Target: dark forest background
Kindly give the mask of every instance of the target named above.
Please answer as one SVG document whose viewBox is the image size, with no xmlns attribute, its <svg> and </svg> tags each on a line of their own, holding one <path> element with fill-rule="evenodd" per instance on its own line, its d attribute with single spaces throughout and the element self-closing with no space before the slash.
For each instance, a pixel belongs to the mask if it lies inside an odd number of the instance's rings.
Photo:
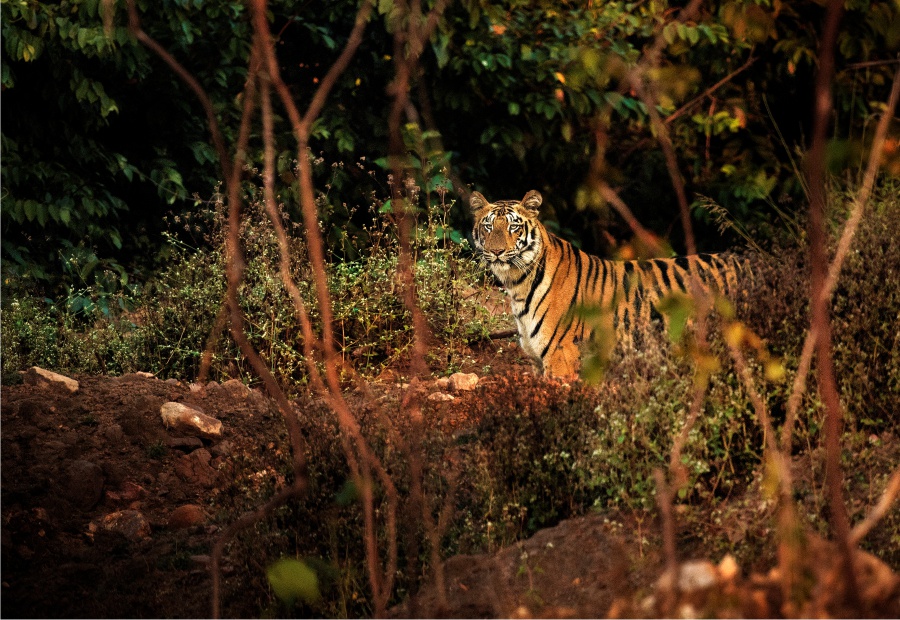
<svg viewBox="0 0 900 620">
<path fill-rule="evenodd" d="M 811 94 L 824 7 L 812 0 L 704 2 L 695 21 L 674 21 L 678 2 L 494 2 L 462 0 L 446 7 L 410 85 L 415 119 L 405 127 L 408 150 L 429 169 L 456 181 L 452 198 L 476 188 L 492 199 L 519 198 L 533 188 L 545 194 L 545 218 L 553 229 L 591 251 L 608 254 L 631 234 L 585 180 L 596 173 L 617 190 L 644 224 L 684 251 L 677 202 L 643 101 L 621 83 L 623 76 L 660 32 L 665 41 L 657 71 L 658 108 L 669 127 L 687 188 L 701 251 L 726 249 L 734 240 L 717 225 L 724 217 L 759 240 L 775 235 L 807 205 L 799 169 L 810 131 Z M 125 10 L 114 1 L 4 2 L 2 4 L 2 253 L 4 281 L 55 300 L 76 281 L 112 290 L 146 281 L 166 261 L 169 244 L 163 234 L 172 221 L 213 199 L 220 179 L 203 112 L 183 83 L 128 33 Z M 350 68 L 341 77 L 311 135 L 312 157 L 319 158 L 320 214 L 335 259 L 354 258 L 364 244 L 373 196 L 387 196 L 387 118 L 393 73 L 392 2 L 381 1 Z M 882 110 L 900 48 L 900 7 L 893 1 L 846 1 L 838 46 L 829 160 L 832 171 L 857 175 L 878 110 Z M 210 95 L 227 139 L 234 139 L 252 31 L 246 6 L 239 1 L 138 2 L 144 28 L 191 71 Z M 303 106 L 345 43 L 357 10 L 357 2 L 273 2 L 268 7 L 284 79 Z M 280 122 L 279 172 L 290 183 L 295 157 L 288 122 Z M 451 215 L 454 228 L 467 234 L 466 210 L 460 200 Z M 886 171 L 899 169 L 896 135 L 886 148 Z M 598 154 L 597 127 L 608 128 L 605 151 Z M 287 196 L 286 209 L 297 210 L 297 200 Z"/>
</svg>

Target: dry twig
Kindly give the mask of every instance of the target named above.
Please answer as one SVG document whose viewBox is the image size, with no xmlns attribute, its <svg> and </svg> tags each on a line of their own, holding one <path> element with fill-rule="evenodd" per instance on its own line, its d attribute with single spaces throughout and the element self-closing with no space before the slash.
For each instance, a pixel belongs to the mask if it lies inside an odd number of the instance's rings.
<svg viewBox="0 0 900 620">
<path fill-rule="evenodd" d="M 820 43 L 819 64 L 815 87 L 815 108 L 812 143 L 808 156 L 807 172 L 810 190 L 810 207 L 809 228 L 811 272 L 811 329 L 817 332 L 816 343 L 819 391 L 825 410 L 826 482 L 832 529 L 841 552 L 844 569 L 849 584 L 848 593 L 858 607 L 857 582 L 853 560 L 853 546 L 849 536 L 849 520 L 843 498 L 840 458 L 840 440 L 842 412 L 834 371 L 832 352 L 831 325 L 828 306 L 824 294 L 827 276 L 825 161 L 828 126 L 831 120 L 832 102 L 831 90 L 835 63 L 834 51 L 844 3 L 839 0 L 830 0 L 827 6 L 825 24 Z"/>
</svg>

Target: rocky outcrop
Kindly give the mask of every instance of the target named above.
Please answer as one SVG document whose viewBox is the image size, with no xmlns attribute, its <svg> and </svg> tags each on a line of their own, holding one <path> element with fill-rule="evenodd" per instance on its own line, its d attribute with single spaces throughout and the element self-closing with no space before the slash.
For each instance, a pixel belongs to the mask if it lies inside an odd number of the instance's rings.
<svg viewBox="0 0 900 620">
<path fill-rule="evenodd" d="M 168 402 L 162 405 L 160 412 L 163 422 L 167 428 L 171 428 L 180 432 L 193 436 L 202 437 L 208 439 L 218 439 L 222 434 L 222 423 L 217 419 L 207 415 L 198 410 L 176 402 Z"/>
<path fill-rule="evenodd" d="M 23 381 L 27 384 L 42 387 L 57 389 L 73 394 L 79 390 L 79 385 L 78 381 L 57 373 L 34 366 L 23 373 Z"/>
</svg>

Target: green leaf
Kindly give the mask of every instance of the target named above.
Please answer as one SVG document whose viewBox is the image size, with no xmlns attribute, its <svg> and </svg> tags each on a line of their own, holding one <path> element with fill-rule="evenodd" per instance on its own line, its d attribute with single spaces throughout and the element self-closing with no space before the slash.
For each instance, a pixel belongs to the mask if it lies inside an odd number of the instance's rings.
<svg viewBox="0 0 900 620">
<path fill-rule="evenodd" d="M 5 89 L 12 89 L 15 85 L 15 81 L 14 76 L 12 70 L 8 64 L 4 61 L 0 67 L 2 67 L 2 79 L 0 82 Z"/>
<path fill-rule="evenodd" d="M 680 342 L 683 337 L 689 319 L 693 316 L 695 309 L 694 300 L 689 296 L 683 293 L 673 293 L 661 299 L 657 306 L 657 310 L 662 314 L 666 316 L 668 320 L 668 329 L 670 340 L 676 343 Z"/>
<path fill-rule="evenodd" d="M 700 34 L 696 28 L 686 28 L 687 32 L 687 36 L 689 41 L 693 45 L 697 44 L 699 41 Z"/>
<path fill-rule="evenodd" d="M 348 479 L 345 482 L 340 491 L 335 495 L 335 502 L 340 506 L 348 506 L 359 499 L 359 492 L 357 487 L 352 480 Z"/>
<path fill-rule="evenodd" d="M 23 204 L 23 209 L 28 221 L 34 221 L 36 214 L 36 208 L 37 204 L 33 201 L 29 200 L 25 200 Z"/>
<path fill-rule="evenodd" d="M 676 33 L 675 24 L 669 23 L 663 30 L 663 37 L 668 44 L 673 44 L 676 37 Z"/>
<path fill-rule="evenodd" d="M 321 597 L 318 582 L 318 576 L 306 563 L 301 560 L 290 558 L 282 558 L 269 566 L 266 570 L 267 579 L 277 597 L 287 605 L 291 605 L 298 599 L 308 603 L 316 603 Z"/>
<path fill-rule="evenodd" d="M 46 225 L 48 218 L 48 212 L 44 204 L 36 203 L 36 216 L 39 223 L 42 227 Z"/>
</svg>

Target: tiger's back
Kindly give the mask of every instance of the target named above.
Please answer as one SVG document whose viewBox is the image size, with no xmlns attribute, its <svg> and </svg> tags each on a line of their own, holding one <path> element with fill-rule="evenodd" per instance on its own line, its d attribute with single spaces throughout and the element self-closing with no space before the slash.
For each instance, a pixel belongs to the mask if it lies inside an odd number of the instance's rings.
<svg viewBox="0 0 900 620">
<path fill-rule="evenodd" d="M 595 329 L 575 310 L 583 306 L 606 309 L 604 327 L 627 341 L 636 329 L 649 326 L 661 299 L 673 292 L 688 292 L 698 286 L 705 292 L 712 290 L 726 292 L 735 290 L 739 263 L 732 256 L 707 254 L 641 261 L 610 261 L 585 253 L 546 230 L 538 219 L 538 209 L 542 200 L 539 192 L 531 191 L 520 201 L 488 202 L 480 193 L 474 192 L 470 202 L 475 220 L 473 233 L 476 249 L 508 292 L 522 347 L 532 360 L 537 370 L 548 376 L 575 377 L 580 367 L 581 345 Z"/>
</svg>

